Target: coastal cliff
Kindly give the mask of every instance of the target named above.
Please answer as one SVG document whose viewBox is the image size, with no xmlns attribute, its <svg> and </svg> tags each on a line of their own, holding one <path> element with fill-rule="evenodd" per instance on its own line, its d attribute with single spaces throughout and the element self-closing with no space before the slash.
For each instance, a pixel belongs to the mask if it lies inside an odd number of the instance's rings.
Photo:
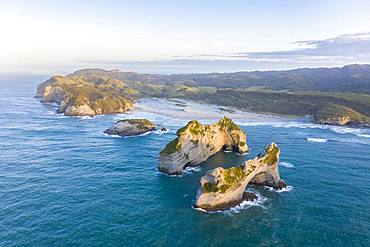
<svg viewBox="0 0 370 247">
<path fill-rule="evenodd" d="M 243 195 L 248 184 L 251 183 L 258 185 L 265 185 L 280 189 L 286 186 L 285 182 L 280 177 L 278 169 L 278 166 L 280 151 L 275 143 L 271 143 L 265 150 L 265 151 L 252 160 L 248 160 L 242 166 L 227 168 L 227 169 L 219 167 L 210 171 L 200 179 L 200 186 L 198 190 L 195 206 L 207 210 L 221 210 L 235 205 L 239 203 L 243 200 Z"/>
<path fill-rule="evenodd" d="M 126 87 L 123 82 L 99 76 L 92 76 L 88 78 L 87 77 L 74 75 L 75 76 L 54 76 L 37 87 L 36 97 L 41 97 L 41 102 L 54 102 L 60 105 L 58 112 L 70 116 L 92 116 L 102 114 L 122 113 L 127 111 L 133 109 L 134 105 L 132 100 L 127 92 L 125 92 Z"/>
<path fill-rule="evenodd" d="M 323 108 L 316 112 L 314 116 L 316 122 L 321 124 L 338 125 L 344 126 L 346 125 L 353 126 L 366 127 L 370 127 L 370 118 L 354 110 L 344 106 L 336 105 L 328 106 Z"/>
<path fill-rule="evenodd" d="M 225 117 L 216 123 L 209 125 L 203 125 L 195 120 L 191 121 L 184 127 L 177 131 L 177 137 L 168 144 L 160 153 L 160 162 L 158 168 L 159 170 L 168 174 L 181 174 L 186 165 L 195 166 L 207 160 L 211 156 L 223 149 L 240 153 L 244 153 L 248 151 L 248 146 L 246 142 L 246 135 L 244 131 L 230 119 Z"/>
</svg>

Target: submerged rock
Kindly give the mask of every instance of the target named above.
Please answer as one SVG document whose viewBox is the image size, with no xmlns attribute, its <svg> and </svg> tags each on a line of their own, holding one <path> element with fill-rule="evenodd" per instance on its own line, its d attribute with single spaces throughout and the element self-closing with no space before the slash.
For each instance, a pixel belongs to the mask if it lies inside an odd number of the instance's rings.
<svg viewBox="0 0 370 247">
<path fill-rule="evenodd" d="M 195 120 L 191 121 L 184 127 L 177 131 L 177 137 L 168 144 L 160 153 L 160 163 L 158 167 L 159 170 L 168 174 L 181 174 L 185 165 L 195 166 L 206 160 L 211 156 L 223 149 L 237 151 L 235 152 L 244 153 L 248 151 L 248 147 L 246 141 L 246 135 L 244 131 L 230 119 L 225 117 L 216 123 L 209 125 L 203 125 Z"/>
<path fill-rule="evenodd" d="M 255 194 L 254 193 L 245 191 L 243 194 L 242 199 L 244 201 L 254 201 L 258 199 L 258 196 Z"/>
<path fill-rule="evenodd" d="M 207 210 L 219 210 L 231 207 L 243 201 L 243 196 L 247 196 L 244 191 L 249 183 L 271 186 L 275 188 L 280 189 L 286 186 L 285 182 L 279 176 L 278 166 L 280 151 L 275 143 L 271 143 L 265 150 L 264 152 L 253 159 L 246 161 L 242 166 L 227 168 L 227 169 L 219 167 L 210 171 L 200 179 L 200 186 L 198 190 L 195 206 Z"/>
<path fill-rule="evenodd" d="M 150 121 L 146 119 L 124 119 L 126 120 L 121 120 L 117 121 L 115 125 L 105 130 L 104 133 L 111 135 L 127 136 L 131 136 L 143 134 L 149 131 L 155 130 L 155 125 Z"/>
</svg>

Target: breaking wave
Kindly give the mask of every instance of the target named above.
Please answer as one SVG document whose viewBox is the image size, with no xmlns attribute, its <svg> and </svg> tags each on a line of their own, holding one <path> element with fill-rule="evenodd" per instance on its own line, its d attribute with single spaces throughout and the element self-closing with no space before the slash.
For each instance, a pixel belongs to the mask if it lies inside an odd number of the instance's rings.
<svg viewBox="0 0 370 247">
<path fill-rule="evenodd" d="M 253 193 L 257 195 L 258 198 L 256 200 L 250 201 L 246 201 L 246 200 L 237 205 L 230 208 L 222 211 L 224 213 L 228 214 L 232 214 L 239 213 L 241 210 L 246 209 L 252 207 L 260 207 L 265 208 L 263 204 L 266 200 L 267 202 L 267 198 L 258 193 L 254 192 Z"/>
<path fill-rule="evenodd" d="M 341 126 L 325 125 L 304 122 L 286 121 L 282 122 L 266 121 L 250 121 L 248 122 L 238 122 L 239 125 L 246 126 L 270 126 L 278 128 L 297 128 L 308 129 L 306 128 L 315 129 L 323 129 L 330 130 L 336 133 L 341 134 L 351 134 L 356 135 L 360 137 L 366 137 L 370 138 L 370 134 L 367 129 L 358 128 L 354 128 Z"/>
<path fill-rule="evenodd" d="M 307 138 L 307 141 L 309 142 L 324 143 L 325 143 L 329 140 L 322 138 Z"/>
<path fill-rule="evenodd" d="M 159 129 L 152 132 L 155 134 L 156 134 L 160 135 L 166 133 L 167 133 L 171 130 L 167 129 L 163 131 Z"/>
<path fill-rule="evenodd" d="M 293 186 L 288 186 L 284 188 L 280 189 L 275 189 L 272 187 L 266 186 L 264 187 L 269 189 L 269 191 L 277 192 L 278 193 L 287 192 L 291 192 L 293 190 Z"/>
<path fill-rule="evenodd" d="M 187 167 L 183 170 L 183 174 L 191 174 L 195 172 L 198 172 L 202 170 L 203 169 L 199 166 L 193 167 L 189 166 Z"/>
<path fill-rule="evenodd" d="M 370 138 L 370 134 L 356 134 L 360 137 Z"/>
<path fill-rule="evenodd" d="M 283 167 L 290 168 L 294 168 L 296 167 L 292 164 L 288 162 L 279 162 L 279 165 Z"/>
<path fill-rule="evenodd" d="M 243 201 L 239 204 L 224 210 L 209 211 L 199 208 L 193 206 L 193 209 L 206 213 L 213 214 L 215 213 L 232 214 L 238 213 L 243 210 L 252 207 L 260 207 L 265 208 L 263 204 L 269 199 L 265 197 L 255 191 L 249 191 L 248 189 L 248 192 L 252 192 L 253 193 L 258 197 L 256 200 L 250 201 L 245 200 Z"/>
<path fill-rule="evenodd" d="M 113 138 L 123 138 L 121 136 L 117 135 L 112 135 L 102 132 L 102 135 L 106 137 Z"/>
</svg>

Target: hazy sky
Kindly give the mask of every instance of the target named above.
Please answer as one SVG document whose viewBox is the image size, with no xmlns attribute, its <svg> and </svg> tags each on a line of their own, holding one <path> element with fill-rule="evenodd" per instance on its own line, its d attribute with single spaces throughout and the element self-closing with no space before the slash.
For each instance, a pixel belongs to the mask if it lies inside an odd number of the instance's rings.
<svg viewBox="0 0 370 247">
<path fill-rule="evenodd" d="M 370 63 L 370 1 L 348 0 L 287 1 L 281 0 L 257 1 L 216 1 L 186 0 L 179 1 L 141 0 L 123 1 L 77 1 L 34 1 L 0 0 L 0 72 L 66 73 L 79 68 L 88 67 L 118 68 L 124 70 L 165 73 L 282 69 L 302 67 L 337 66 L 352 63 Z"/>
</svg>

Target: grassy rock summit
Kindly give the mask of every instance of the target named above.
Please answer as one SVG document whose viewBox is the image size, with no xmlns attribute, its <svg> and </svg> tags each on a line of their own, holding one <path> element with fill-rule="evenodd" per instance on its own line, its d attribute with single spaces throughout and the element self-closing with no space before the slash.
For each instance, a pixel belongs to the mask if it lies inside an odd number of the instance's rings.
<svg viewBox="0 0 370 247">
<path fill-rule="evenodd" d="M 160 153 L 160 163 L 158 167 L 159 170 L 168 174 L 181 174 L 186 165 L 195 166 L 207 160 L 211 156 L 223 149 L 244 153 L 248 151 L 248 146 L 246 142 L 246 135 L 244 131 L 230 119 L 226 117 L 224 117 L 216 123 L 209 125 L 203 125 L 195 120 L 191 121 L 184 127 L 177 131 L 177 137 L 169 143 L 167 145 Z"/>
<path fill-rule="evenodd" d="M 336 105 L 331 105 L 323 108 L 317 111 L 315 115 L 315 121 L 320 124 L 341 125 L 347 125 L 363 127 L 370 127 L 370 118 L 350 108 L 344 106 Z"/>
<path fill-rule="evenodd" d="M 117 121 L 115 125 L 105 130 L 104 133 L 111 135 L 128 136 L 133 136 L 143 134 L 149 131 L 155 130 L 155 126 L 153 123 L 146 119 L 124 119 L 126 120 L 121 120 Z"/>
<path fill-rule="evenodd" d="M 243 199 L 243 195 L 248 184 L 251 183 L 258 185 L 265 185 L 280 189 L 286 186 L 285 182 L 280 177 L 278 169 L 278 166 L 280 151 L 275 143 L 271 143 L 262 154 L 251 160 L 246 161 L 244 165 L 225 169 L 226 168 L 219 167 L 210 171 L 200 179 L 200 186 L 198 190 L 195 206 L 207 210 L 220 210 L 239 204 Z"/>
<path fill-rule="evenodd" d="M 89 77 L 74 75 L 68 76 L 54 76 L 38 86 L 36 96 L 41 98 L 41 102 L 55 102 L 59 104 L 59 112 L 71 116 L 91 116 L 99 114 L 103 114 L 122 113 L 127 111 L 133 109 L 133 102 L 129 95 L 125 86 L 122 82 L 109 78 L 98 76 L 91 76 Z"/>
</svg>

